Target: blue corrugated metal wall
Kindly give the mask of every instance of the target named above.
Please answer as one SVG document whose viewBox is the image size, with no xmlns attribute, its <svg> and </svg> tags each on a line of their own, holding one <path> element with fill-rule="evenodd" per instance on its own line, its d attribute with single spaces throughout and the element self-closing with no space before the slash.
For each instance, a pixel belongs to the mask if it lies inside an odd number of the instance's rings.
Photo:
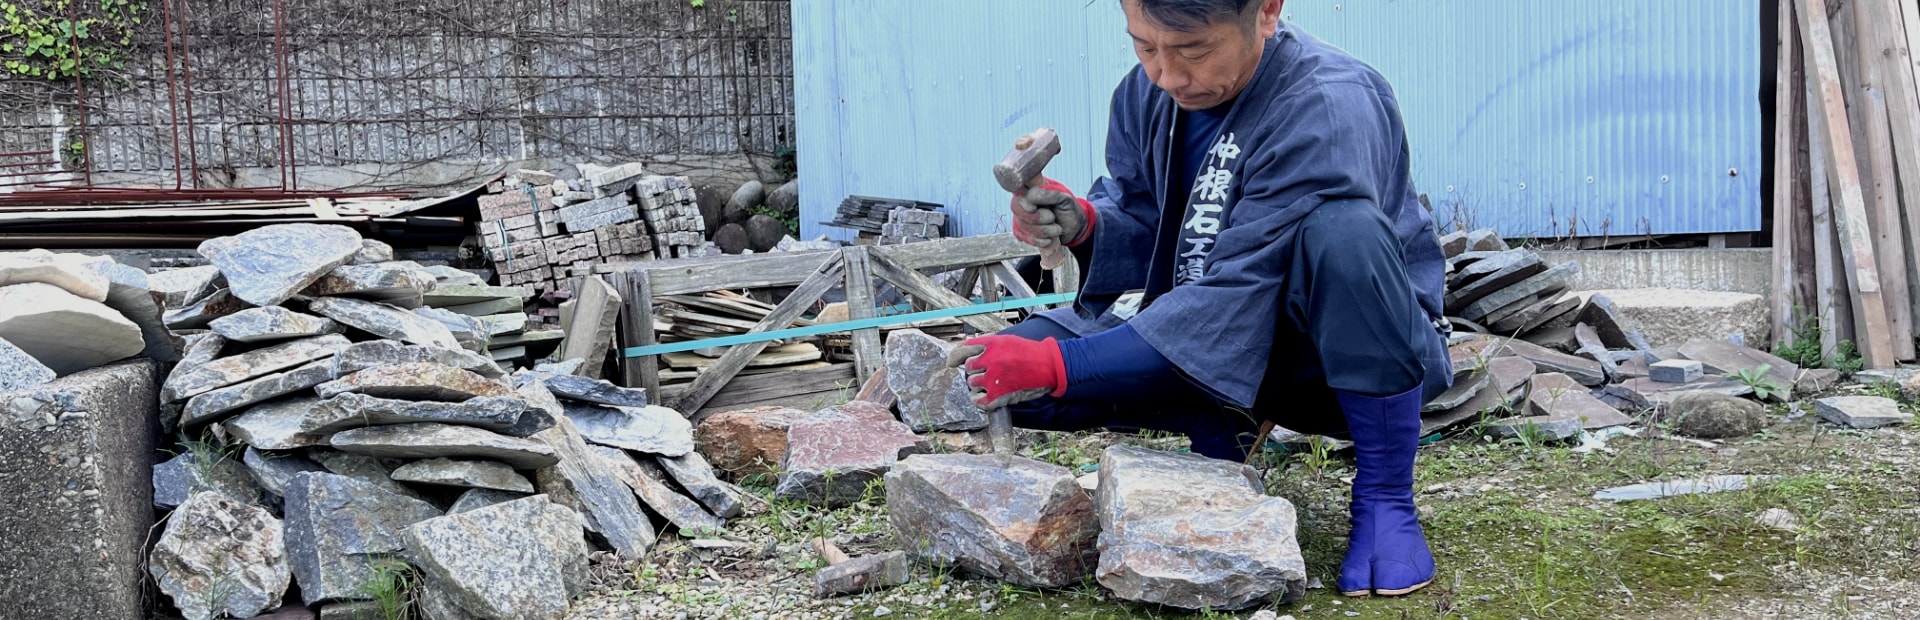
<svg viewBox="0 0 1920 620">
<path fill-rule="evenodd" d="M 1583 236 L 1754 231 L 1760 229 L 1759 7 L 1751 0 L 1679 2 L 1668 0 L 1291 0 L 1288 20 L 1373 64 L 1395 85 L 1410 131 L 1415 179 L 1432 199 L 1442 226 L 1496 226 L 1507 236 Z M 912 198 L 948 204 L 961 235 L 1004 231 L 1007 197 L 989 173 L 1015 137 L 1042 124 L 1059 129 L 1066 149 L 1048 172 L 1079 189 L 1105 171 L 1101 157 L 1110 90 L 1135 62 L 1117 0 L 976 0 L 968 2 L 911 2 L 896 0 L 793 0 L 797 124 L 805 235 L 848 236 L 843 229 L 821 226 L 848 193 Z"/>
</svg>

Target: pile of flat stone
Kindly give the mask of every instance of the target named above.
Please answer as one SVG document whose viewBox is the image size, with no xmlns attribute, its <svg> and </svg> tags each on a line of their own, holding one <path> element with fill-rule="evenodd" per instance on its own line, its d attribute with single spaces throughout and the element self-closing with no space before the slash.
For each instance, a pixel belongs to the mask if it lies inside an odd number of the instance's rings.
<svg viewBox="0 0 1920 620">
<path fill-rule="evenodd" d="M 933 210 L 909 208 L 900 208 L 887 212 L 887 223 L 882 226 L 880 245 L 890 245 L 944 238 L 947 218 L 945 213 Z"/>
<path fill-rule="evenodd" d="M 31 389 L 68 375 L 139 355 L 163 361 L 179 358 L 179 344 L 163 323 L 163 297 L 155 294 L 145 272 L 104 257 L 53 253 L 42 249 L 0 254 L 0 392 Z"/>
<path fill-rule="evenodd" d="M 292 586 L 306 605 L 369 612 L 383 576 L 407 564 L 424 574 L 419 599 L 431 617 L 558 618 L 583 586 L 586 554 L 597 545 L 637 560 L 662 532 L 653 516 L 685 533 L 716 531 L 741 510 L 739 490 L 719 480 L 693 447 L 692 425 L 678 412 L 649 404 L 643 392 L 572 374 L 582 360 L 509 374 L 487 354 L 491 337 L 507 332 L 487 320 L 422 305 L 434 294 L 473 304 L 458 293 L 477 284 L 439 285 L 430 273 L 388 261 L 356 261 L 363 245 L 351 228 L 289 224 L 211 240 L 201 247 L 219 272 L 207 289 L 240 300 L 199 328 L 180 327 L 186 350 L 159 390 L 164 420 L 182 438 L 174 457 L 153 468 L 154 505 L 172 512 L 148 563 L 159 589 L 187 618 L 250 617 L 283 605 Z"/>
</svg>

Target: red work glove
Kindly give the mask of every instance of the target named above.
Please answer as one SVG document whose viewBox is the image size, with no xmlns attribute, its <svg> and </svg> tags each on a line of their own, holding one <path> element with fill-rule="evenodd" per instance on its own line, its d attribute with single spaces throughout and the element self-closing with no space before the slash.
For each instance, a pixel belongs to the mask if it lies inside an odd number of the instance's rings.
<svg viewBox="0 0 1920 620">
<path fill-rule="evenodd" d="M 965 368 L 975 405 L 990 410 L 1048 395 L 1059 397 L 1067 387 L 1066 370 L 1058 343 L 1052 337 L 1039 341 L 1008 335 L 989 335 L 969 339 L 949 353 L 948 366 Z"/>
<path fill-rule="evenodd" d="M 1095 211 L 1087 201 L 1074 195 L 1071 189 L 1056 180 L 1043 177 L 1044 183 L 1041 187 L 1029 188 L 1014 195 L 1011 205 L 1013 220 L 1013 234 L 1021 241 L 1045 250 L 1057 243 L 1070 247 L 1076 247 L 1090 237 L 1096 218 Z"/>
</svg>

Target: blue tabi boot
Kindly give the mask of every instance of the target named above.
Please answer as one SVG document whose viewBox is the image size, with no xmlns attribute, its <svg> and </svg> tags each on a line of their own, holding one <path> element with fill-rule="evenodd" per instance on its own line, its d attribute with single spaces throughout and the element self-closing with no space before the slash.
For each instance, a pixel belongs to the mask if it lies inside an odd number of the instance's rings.
<svg viewBox="0 0 1920 620">
<path fill-rule="evenodd" d="M 1404 595 L 1425 587 L 1435 577 L 1435 562 L 1418 521 L 1413 496 L 1413 467 L 1419 436 L 1422 390 L 1417 387 L 1405 393 L 1381 399 L 1343 391 L 1335 392 L 1348 422 L 1356 456 L 1356 471 L 1352 491 L 1349 545 L 1336 585 L 1346 596 Z"/>
</svg>

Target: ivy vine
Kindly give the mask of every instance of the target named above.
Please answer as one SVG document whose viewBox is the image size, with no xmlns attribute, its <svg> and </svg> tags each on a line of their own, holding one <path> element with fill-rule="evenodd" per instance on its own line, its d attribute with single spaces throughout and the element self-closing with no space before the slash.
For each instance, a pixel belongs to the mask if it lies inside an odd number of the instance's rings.
<svg viewBox="0 0 1920 620">
<path fill-rule="evenodd" d="M 58 80 L 96 76 L 109 70 L 121 70 L 126 55 L 132 46 L 135 28 L 140 24 L 148 8 L 145 0 L 0 0 L 0 65 L 7 75 Z"/>
</svg>

